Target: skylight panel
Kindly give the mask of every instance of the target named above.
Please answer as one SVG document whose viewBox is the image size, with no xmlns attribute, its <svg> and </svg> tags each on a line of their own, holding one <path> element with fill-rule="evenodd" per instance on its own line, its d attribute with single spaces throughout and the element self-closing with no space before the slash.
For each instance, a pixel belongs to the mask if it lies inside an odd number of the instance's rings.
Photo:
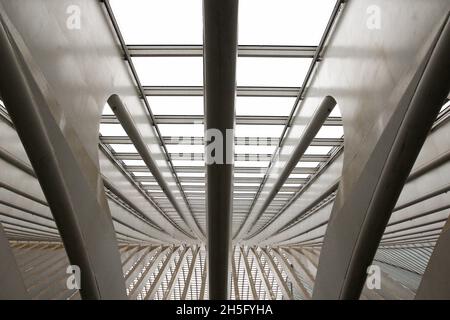
<svg viewBox="0 0 450 320">
<path fill-rule="evenodd" d="M 199 96 L 151 96 L 147 97 L 153 113 L 155 115 L 203 115 L 204 110 L 203 101 L 203 97 Z"/>
<path fill-rule="evenodd" d="M 290 174 L 289 178 L 296 179 L 307 179 L 309 176 L 309 174 Z"/>
<path fill-rule="evenodd" d="M 322 126 L 322 128 L 321 128 L 316 136 L 316 138 L 324 138 L 337 139 L 342 138 L 344 134 L 343 127 L 341 126 Z"/>
<path fill-rule="evenodd" d="M 159 124 L 158 126 L 162 136 L 168 137 L 172 136 L 173 137 L 204 137 L 204 124 Z"/>
<path fill-rule="evenodd" d="M 202 7 L 202 0 L 110 0 L 111 6 L 125 41 L 128 44 L 203 44 Z"/>
<path fill-rule="evenodd" d="M 166 144 L 166 147 L 169 153 L 179 153 L 183 154 L 192 153 L 204 153 L 205 147 L 202 145 L 193 145 L 175 144 Z"/>
<path fill-rule="evenodd" d="M 305 152 L 306 155 L 327 155 L 332 149 L 332 147 L 328 146 L 309 146 Z"/>
<path fill-rule="evenodd" d="M 203 57 L 136 57 L 132 59 L 141 82 L 143 86 L 203 86 Z"/>
<path fill-rule="evenodd" d="M 177 167 L 178 166 L 204 166 L 205 164 L 205 162 L 200 160 L 172 160 L 172 164 Z"/>
<path fill-rule="evenodd" d="M 331 15 L 335 2 L 332 0 L 241 0 L 239 3 L 239 44 L 246 45 L 318 45 Z"/>
<path fill-rule="evenodd" d="M 155 181 L 144 181 L 140 183 L 143 185 L 150 186 L 156 186 L 159 184 Z"/>
<path fill-rule="evenodd" d="M 135 171 L 134 173 L 133 171 L 133 175 L 137 177 L 150 177 L 152 176 L 151 172 L 139 172 Z"/>
<path fill-rule="evenodd" d="M 101 123 L 100 126 L 100 134 L 103 136 L 127 136 L 126 132 L 120 124 Z"/>
<path fill-rule="evenodd" d="M 289 116 L 294 104 L 296 99 L 293 97 L 236 97 L 236 115 L 239 116 Z"/>
<path fill-rule="evenodd" d="M 103 115 L 114 115 L 114 113 L 110 107 L 108 103 L 106 103 L 103 109 L 102 114 Z"/>
<path fill-rule="evenodd" d="M 239 57 L 237 63 L 237 86 L 256 86 L 279 87 L 300 87 L 305 77 L 311 62 L 311 58 L 269 58 Z"/>
<path fill-rule="evenodd" d="M 340 117 L 338 118 L 342 117 L 342 115 L 340 109 L 338 105 L 336 105 L 333 110 L 330 114 L 329 116 L 332 117 Z"/>
<path fill-rule="evenodd" d="M 276 146 L 272 146 L 248 145 L 236 145 L 235 148 L 235 153 L 238 154 L 273 154 L 276 148 Z"/>
<path fill-rule="evenodd" d="M 236 137 L 268 137 L 279 138 L 284 129 L 284 125 L 236 125 L 235 133 Z"/>
<path fill-rule="evenodd" d="M 270 161 L 235 161 L 235 167 L 259 167 L 264 168 L 268 166 L 269 162 Z"/>
<path fill-rule="evenodd" d="M 299 161 L 296 166 L 296 167 L 303 168 L 316 168 L 319 164 L 321 162 L 313 162 L 303 161 Z"/>
<path fill-rule="evenodd" d="M 137 150 L 133 144 L 110 144 L 110 145 L 116 153 L 138 153 L 138 151 Z"/>
<path fill-rule="evenodd" d="M 125 165 L 128 166 L 146 166 L 145 162 L 142 160 L 138 160 L 129 159 L 125 160 L 122 160 Z"/>
<path fill-rule="evenodd" d="M 234 186 L 237 187 L 256 187 L 260 186 L 260 183 L 234 183 Z"/>
<path fill-rule="evenodd" d="M 203 172 L 179 172 L 177 173 L 178 177 L 205 177 L 205 173 Z"/>
<path fill-rule="evenodd" d="M 235 172 L 234 175 L 235 178 L 262 178 L 264 177 L 264 173 L 239 173 Z"/>
</svg>

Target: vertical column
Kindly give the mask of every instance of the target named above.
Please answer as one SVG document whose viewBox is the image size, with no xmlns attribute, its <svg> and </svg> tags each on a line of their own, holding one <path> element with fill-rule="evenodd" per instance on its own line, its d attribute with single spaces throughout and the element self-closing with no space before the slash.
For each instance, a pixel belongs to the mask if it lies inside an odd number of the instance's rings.
<svg viewBox="0 0 450 320">
<path fill-rule="evenodd" d="M 234 130 L 235 120 L 236 74 L 237 46 L 237 28 L 238 0 L 232 0 L 218 1 L 214 0 L 204 0 L 204 93 L 206 133 L 206 198 L 208 238 L 209 299 L 229 299 L 228 281 L 230 260 L 230 235 L 232 208 L 233 182 L 234 134 L 228 134 Z"/>
</svg>

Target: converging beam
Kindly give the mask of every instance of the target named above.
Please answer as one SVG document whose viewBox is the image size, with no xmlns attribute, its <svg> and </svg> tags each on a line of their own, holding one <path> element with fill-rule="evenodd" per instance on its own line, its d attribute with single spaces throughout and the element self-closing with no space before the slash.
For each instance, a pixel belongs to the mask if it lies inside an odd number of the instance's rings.
<svg viewBox="0 0 450 320">
<path fill-rule="evenodd" d="M 220 133 L 223 141 L 227 140 L 226 149 L 224 144 L 218 147 L 223 150 L 214 149 L 215 155 L 222 154 L 223 158 L 220 163 L 207 161 L 206 168 L 206 193 L 208 245 L 209 285 L 209 299 L 229 299 L 230 248 L 233 187 L 233 162 L 234 152 L 233 148 L 234 134 L 227 136 L 227 131 L 234 130 L 235 118 L 237 38 L 238 0 L 217 1 L 213 0 L 203 0 L 204 16 L 204 77 L 205 93 L 204 97 L 205 109 L 206 138 L 211 131 Z M 217 143 L 218 136 L 213 142 Z M 205 150 L 208 154 L 208 145 Z"/>
<path fill-rule="evenodd" d="M 392 106 L 396 109 L 386 126 L 360 175 L 356 180 L 352 188 L 348 188 L 338 196 L 333 208 L 322 248 L 313 295 L 313 299 L 359 299 L 367 275 L 366 270 L 372 262 L 387 224 L 404 185 L 429 132 L 450 90 L 450 40 L 450 23 L 447 17 L 428 53 L 422 61 L 398 105 Z"/>
<path fill-rule="evenodd" d="M 335 99 L 330 96 L 326 96 L 309 123 L 305 129 L 299 142 L 291 154 L 289 158 L 285 160 L 283 166 L 269 168 L 268 177 L 252 209 L 238 233 L 238 237 L 244 237 L 246 234 L 261 216 L 270 204 L 286 181 L 289 176 L 296 166 L 299 161 L 304 155 L 305 152 L 336 105 Z"/>
<path fill-rule="evenodd" d="M 126 299 L 125 285 L 122 273 L 115 232 L 97 166 L 83 152 L 87 147 L 77 140 L 69 144 L 68 137 L 63 134 L 60 125 L 65 127 L 65 132 L 76 132 L 68 118 L 55 119 L 55 113 L 65 114 L 57 103 L 50 105 L 48 97 L 44 95 L 36 77 L 40 77 L 41 83 L 46 78 L 37 70 L 29 66 L 32 62 L 24 52 L 25 48 L 18 45 L 20 36 L 15 31 L 13 36 L 11 26 L 0 16 L 0 60 L 4 66 L 0 75 L 0 91 L 6 107 L 26 151 L 50 207 L 71 263 L 81 268 L 81 294 L 84 299 Z M 97 136 L 93 136 L 92 140 L 96 142 Z M 75 145 L 78 152 L 74 152 Z"/>
<path fill-rule="evenodd" d="M 108 103 L 136 148 L 140 156 L 145 163 L 159 185 L 167 198 L 183 220 L 192 230 L 188 230 L 193 233 L 202 240 L 204 236 L 193 216 L 186 205 L 183 200 L 178 201 L 174 193 L 177 190 L 172 190 L 166 181 L 166 179 L 159 170 L 155 160 L 152 156 L 147 145 L 135 125 L 133 120 L 119 96 L 113 95 L 108 99 Z"/>
</svg>

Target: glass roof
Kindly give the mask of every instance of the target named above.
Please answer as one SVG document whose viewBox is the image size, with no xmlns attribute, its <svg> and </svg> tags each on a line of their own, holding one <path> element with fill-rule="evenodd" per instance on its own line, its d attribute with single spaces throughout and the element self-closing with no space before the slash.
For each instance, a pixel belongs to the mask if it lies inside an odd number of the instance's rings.
<svg viewBox="0 0 450 320">
<path fill-rule="evenodd" d="M 292 145 L 297 141 L 284 141 L 282 135 L 289 125 L 289 118 L 295 106 L 299 90 L 313 61 L 312 56 L 322 36 L 336 2 L 335 0 L 239 0 L 239 52 L 252 45 L 258 54 L 239 54 L 237 59 L 236 82 L 238 88 L 235 102 L 236 118 L 235 132 L 234 191 L 234 206 L 233 233 L 241 226 L 242 220 L 251 209 L 253 201 L 258 201 L 256 194 L 270 171 L 269 165 L 274 160 L 279 146 Z M 204 132 L 203 61 L 201 47 L 203 43 L 202 0 L 109 0 L 128 50 L 139 81 L 142 85 L 160 135 L 157 141 L 169 154 L 165 155 L 172 165 L 164 175 L 173 175 L 180 182 L 170 188 L 180 188 L 190 206 L 191 212 L 203 225 L 206 221 L 205 194 Z M 306 150 L 305 155 L 298 163 L 276 198 L 276 204 L 266 213 L 274 215 L 303 187 L 342 142 L 343 128 L 339 125 L 340 111 L 337 106 L 330 115 L 333 120 L 332 125 L 323 126 L 312 145 Z M 171 217 L 176 217 L 168 201 L 134 147 L 126 139 L 126 134 L 120 124 L 115 123 L 112 111 L 107 105 L 103 112 L 104 120 L 100 127 L 102 139 L 132 174 L 135 179 L 143 184 L 148 192 Z M 292 57 L 284 53 L 286 46 L 306 47 L 312 54 Z M 289 96 L 283 96 L 283 90 L 290 90 Z M 155 150 L 157 146 L 152 145 L 150 150 Z M 263 46 L 272 46 L 269 51 Z M 163 157 L 158 163 L 167 161 Z"/>
<path fill-rule="evenodd" d="M 307 58 L 263 58 L 243 57 L 237 59 L 237 86 L 251 86 L 274 87 L 300 87 L 311 63 L 311 59 Z"/>
<path fill-rule="evenodd" d="M 203 40 L 202 9 L 202 0 L 110 0 L 110 3 L 125 41 L 127 44 L 202 44 Z"/>
<path fill-rule="evenodd" d="M 239 44 L 246 45 L 318 45 L 335 4 L 334 0 L 239 0 Z"/>
<path fill-rule="evenodd" d="M 203 59 L 199 57 L 133 57 L 133 63 L 143 86 L 203 86 Z"/>
</svg>

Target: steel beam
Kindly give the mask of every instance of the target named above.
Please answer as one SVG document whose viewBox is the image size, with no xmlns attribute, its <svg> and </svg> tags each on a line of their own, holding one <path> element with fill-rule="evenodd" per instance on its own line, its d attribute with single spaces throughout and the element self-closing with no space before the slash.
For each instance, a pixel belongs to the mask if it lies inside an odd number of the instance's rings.
<svg viewBox="0 0 450 320">
<path fill-rule="evenodd" d="M 267 275 L 262 264 L 261 260 L 261 256 L 257 254 L 256 250 L 252 247 L 251 246 L 250 251 L 254 257 L 254 261 L 256 261 L 256 266 L 265 290 L 272 300 L 276 300 L 276 297 L 273 291 Z"/>
<path fill-rule="evenodd" d="M 313 58 L 316 51 L 317 47 L 313 46 L 286 46 L 264 45 L 240 45 L 238 48 L 238 57 L 268 57 L 291 58 Z M 203 45 L 127 45 L 128 51 L 131 57 L 203 57 Z"/>
<path fill-rule="evenodd" d="M 204 239 L 204 236 L 197 222 L 190 211 L 187 205 L 183 200 L 178 201 L 173 189 L 168 185 L 166 177 L 163 177 L 143 138 L 137 129 L 132 118 L 118 95 L 113 95 L 108 99 L 108 103 L 136 148 L 140 157 L 143 160 L 168 199 L 181 218 L 191 229 L 190 231 L 196 235 L 200 239 Z M 179 191 L 181 194 L 181 188 Z"/>
<path fill-rule="evenodd" d="M 197 258 L 199 256 L 200 246 L 198 246 L 194 249 L 193 247 L 191 248 L 192 254 L 191 264 L 190 264 L 188 273 L 184 282 L 184 287 L 180 298 L 181 300 L 185 300 L 189 289 L 194 270 L 196 266 Z"/>
<path fill-rule="evenodd" d="M 296 274 L 296 272 L 293 267 L 283 254 L 276 249 L 272 249 L 272 251 L 277 258 L 277 259 L 290 279 L 298 293 L 305 299 L 310 299 L 311 297 L 309 293 L 306 290 L 303 284 Z"/>
<path fill-rule="evenodd" d="M 176 256 L 176 251 L 171 251 L 166 255 L 166 259 L 165 259 L 154 280 L 151 284 L 149 289 L 146 293 L 145 298 L 144 296 L 143 300 L 152 300 L 155 296 L 163 280 L 166 273 L 170 267 L 171 264 L 174 260 Z M 187 250 L 184 248 L 182 249 L 184 251 L 180 252 L 180 255 Z M 177 252 L 181 250 L 181 247 L 177 250 Z"/>
<path fill-rule="evenodd" d="M 176 283 L 178 279 L 180 270 L 182 270 L 182 267 L 184 263 L 187 258 L 186 254 L 189 249 L 190 248 L 186 246 L 180 254 L 179 259 L 172 274 L 165 293 L 163 295 L 163 300 L 167 300 L 170 299 Z"/>
<path fill-rule="evenodd" d="M 35 80 L 34 76 L 11 33 L 6 26 L 5 21 L 0 18 L 0 59 L 5 66 L 0 77 L 0 90 L 9 114 L 12 119 L 44 192 L 61 235 L 71 263 L 81 268 L 81 291 L 84 299 L 126 299 L 125 290 L 112 220 L 107 206 L 106 197 L 98 193 L 100 186 L 85 178 L 87 174 L 69 145 L 50 109 L 48 102 Z M 93 168 L 93 175 L 98 174 Z"/>
<path fill-rule="evenodd" d="M 300 89 L 299 87 L 237 87 L 236 92 L 236 96 L 255 97 L 297 97 L 298 93 Z M 146 96 L 204 96 L 204 88 L 197 86 L 175 86 L 177 87 L 169 86 L 148 86 L 144 88 L 144 92 Z"/>
<path fill-rule="evenodd" d="M 175 247 L 166 247 L 165 249 L 161 248 L 161 251 L 157 252 L 152 256 L 150 260 L 146 262 L 147 265 L 144 271 L 143 270 L 141 276 L 134 285 L 129 294 L 129 300 L 136 300 L 138 296 L 142 291 L 143 288 L 147 282 L 158 266 L 159 262 L 165 257 L 173 253 Z"/>
<path fill-rule="evenodd" d="M 253 300 L 259 300 L 259 298 L 256 290 L 254 278 L 253 277 L 251 268 L 248 260 L 248 256 L 241 245 L 239 247 L 242 257 L 242 259 L 244 263 L 245 274 L 247 275 L 248 285 L 252 294 Z"/>
<path fill-rule="evenodd" d="M 270 254 L 266 249 L 261 248 L 261 251 L 267 261 L 268 261 L 269 267 L 277 282 L 279 287 L 282 292 L 284 299 L 286 299 L 293 300 L 293 296 L 291 291 L 289 289 L 286 282 L 285 282 L 279 269 L 273 258 Z"/>
<path fill-rule="evenodd" d="M 450 24 L 448 17 L 437 34 L 436 39 L 422 61 L 392 116 L 386 126 L 360 175 L 355 181 L 352 190 L 346 190 L 346 197 L 335 203 L 322 248 L 313 297 L 315 299 L 359 299 L 365 280 L 367 268 L 372 262 L 386 226 L 404 185 L 429 132 L 450 89 L 450 41 Z"/>
<path fill-rule="evenodd" d="M 229 286 L 231 222 L 233 190 L 233 166 L 232 162 L 233 157 L 235 113 L 236 79 L 238 0 L 219 1 L 211 0 L 203 0 L 204 18 L 204 50 L 205 120 L 205 130 L 216 130 L 220 132 L 224 143 L 220 146 L 223 150 L 214 151 L 223 155 L 222 163 L 214 163 L 206 165 L 207 192 L 206 197 L 208 240 L 209 286 L 209 299 L 229 299 Z M 228 137 L 227 130 L 233 130 L 232 136 Z"/>
<path fill-rule="evenodd" d="M 263 185 L 258 197 L 254 199 L 254 204 L 250 212 L 245 221 L 242 225 L 235 238 L 244 237 L 269 206 L 295 167 L 302 157 L 305 158 L 304 153 L 310 145 L 324 123 L 336 105 L 335 99 L 326 95 L 313 117 L 303 132 L 300 140 L 291 154 L 289 159 L 285 160 L 283 166 L 269 168 L 266 180 Z"/>
<path fill-rule="evenodd" d="M 235 263 L 235 255 L 236 249 L 237 247 L 235 246 L 233 250 L 233 254 L 231 258 L 232 270 L 232 280 L 235 296 L 235 300 L 239 300 L 241 299 L 240 297 L 238 281 L 237 276 L 237 271 Z"/>
</svg>

